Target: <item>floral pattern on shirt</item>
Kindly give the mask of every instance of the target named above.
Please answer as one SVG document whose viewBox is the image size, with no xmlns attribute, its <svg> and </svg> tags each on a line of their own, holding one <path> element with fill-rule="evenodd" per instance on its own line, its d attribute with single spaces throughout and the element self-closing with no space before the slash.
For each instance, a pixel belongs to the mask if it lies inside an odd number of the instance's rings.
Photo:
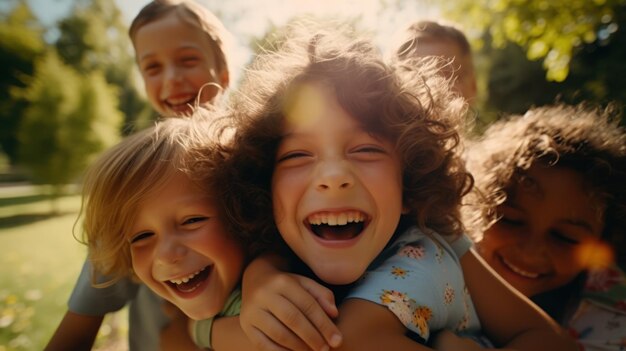
<svg viewBox="0 0 626 351">
<path fill-rule="evenodd" d="M 412 246 L 413 245 L 409 245 L 402 247 L 400 251 L 397 253 L 401 256 L 404 256 L 410 258 L 416 259 L 417 260 L 421 259 L 425 257 L 425 249 L 422 245 L 418 245 Z"/>
<path fill-rule="evenodd" d="M 392 266 L 392 270 L 391 273 L 394 277 L 399 278 L 405 279 L 405 278 L 410 275 L 408 274 L 412 271 L 404 269 L 400 267 L 394 266 Z"/>
<path fill-rule="evenodd" d="M 387 306 L 401 321 L 404 325 L 411 323 L 412 316 L 411 307 L 411 302 L 407 295 L 403 293 L 397 291 L 391 290 L 383 290 L 382 294 L 380 295 L 380 299 L 383 305 Z"/>
<path fill-rule="evenodd" d="M 444 292 L 444 302 L 446 305 L 450 305 L 454 300 L 455 292 L 452 286 L 448 283 L 446 283 L 446 286 Z"/>
<path fill-rule="evenodd" d="M 379 304 L 389 309 L 407 329 L 409 333 L 414 333 L 428 342 L 430 333 L 444 329 L 463 332 L 469 335 L 479 331 L 480 325 L 470 296 L 466 289 L 460 264 L 457 254 L 446 240 L 435 232 L 426 234 L 413 226 L 397 237 L 381 254 L 381 260 L 371 265 L 364 276 L 345 298 L 359 298 Z"/>
<path fill-rule="evenodd" d="M 433 314 L 431 309 L 425 306 L 418 306 L 415 310 L 413 316 L 413 322 L 415 326 L 419 329 L 421 335 L 428 335 L 429 331 L 428 321 L 431 319 Z"/>
</svg>

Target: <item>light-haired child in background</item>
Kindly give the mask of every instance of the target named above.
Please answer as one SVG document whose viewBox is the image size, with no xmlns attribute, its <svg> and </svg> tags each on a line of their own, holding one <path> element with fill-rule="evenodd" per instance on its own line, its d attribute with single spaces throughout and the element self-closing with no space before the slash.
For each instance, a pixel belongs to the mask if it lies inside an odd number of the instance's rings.
<svg viewBox="0 0 626 351">
<path fill-rule="evenodd" d="M 143 79 L 146 93 L 151 104 L 157 112 L 163 116 L 170 116 L 190 113 L 197 100 L 202 104 L 211 102 L 221 90 L 228 88 L 230 76 L 232 38 L 219 19 L 204 7 L 192 0 L 155 0 L 144 7 L 131 24 L 129 34 L 135 50 L 136 60 Z"/>
<path fill-rule="evenodd" d="M 277 233 L 308 270 L 308 275 L 333 289 L 340 304 L 337 322 L 341 335 L 328 326 L 337 315 L 327 291 L 303 277 L 277 271 L 285 264 L 274 256 L 254 260 L 244 274 L 241 322 L 244 330 L 259 349 L 370 350 L 425 350 L 430 334 L 442 328 L 471 333 L 481 328 L 496 344 L 523 349 L 573 349 L 573 345 L 546 316 L 507 286 L 469 248 L 469 240 L 463 236 L 459 208 L 462 195 L 468 191 L 472 181 L 455 150 L 459 142 L 458 126 L 464 115 L 465 101 L 452 93 L 435 66 L 418 66 L 406 61 L 402 67 L 388 66 L 370 41 L 332 30 L 313 31 L 293 32 L 277 52 L 258 55 L 233 101 L 237 130 L 234 152 L 225 165 L 233 171 L 224 199 L 227 212 L 241 227 L 238 231 L 262 241 L 280 240 Z M 445 335 L 443 349 L 472 349 L 480 346 L 472 340 Z M 214 334 L 216 349 L 226 335 Z M 350 288 L 345 299 L 339 294 L 342 288 Z"/>
<path fill-rule="evenodd" d="M 477 191 L 466 209 L 467 222 L 477 241 L 478 251 L 491 266 L 514 287 L 534 301 L 565 327 L 571 327 L 581 344 L 588 348 L 615 349 L 626 346 L 626 279 L 617 267 L 610 268 L 614 257 L 623 268 L 626 263 L 626 186 L 626 132 L 619 124 L 610 109 L 606 111 L 583 106 L 557 105 L 530 109 L 524 116 L 510 116 L 491 125 L 480 138 L 469 145 L 467 153 L 468 166 L 475 178 Z M 581 302 L 580 311 L 572 315 Z"/>
<path fill-rule="evenodd" d="M 471 105 L 475 102 L 477 93 L 477 82 L 470 43 L 464 33 L 455 25 L 441 21 L 427 20 L 420 20 L 409 25 L 394 35 L 387 52 L 388 60 L 395 61 L 410 59 L 432 57 L 439 57 L 444 60 L 440 72 L 453 82 L 452 89 L 463 97 Z"/>
<path fill-rule="evenodd" d="M 231 37 L 219 20 L 205 8 L 191 0 L 155 0 L 146 5 L 133 20 L 129 33 L 150 103 L 159 114 L 169 116 L 191 113 L 190 105 L 212 103 L 219 91 L 228 88 L 231 52 L 229 52 Z M 162 310 L 162 300 L 144 286 L 127 279 L 122 279 L 108 288 L 96 288 L 92 286 L 92 268 L 87 259 L 69 300 L 67 312 L 45 350 L 90 350 L 105 315 L 129 305 L 129 350 L 159 350 L 159 333 L 169 324 L 169 319 Z M 185 346 L 182 341 L 177 345 L 181 349 Z M 190 350 L 193 345 L 189 339 Z M 187 335 L 182 333 L 181 340 Z"/>
</svg>

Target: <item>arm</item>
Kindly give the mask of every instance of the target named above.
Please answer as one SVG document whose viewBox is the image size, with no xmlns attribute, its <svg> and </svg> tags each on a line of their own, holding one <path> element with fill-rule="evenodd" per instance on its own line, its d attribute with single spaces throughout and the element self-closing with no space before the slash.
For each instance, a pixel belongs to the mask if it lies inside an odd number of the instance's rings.
<svg viewBox="0 0 626 351">
<path fill-rule="evenodd" d="M 364 300 L 355 298 L 345 300 L 340 309 L 340 313 L 337 324 L 343 336 L 344 341 L 339 348 L 332 350 L 343 351 L 352 350 L 367 351 L 392 350 L 396 351 L 409 350 L 415 351 L 424 350 L 433 350 L 427 346 L 417 343 L 406 336 L 406 328 L 394 314 L 386 307 Z"/>
<path fill-rule="evenodd" d="M 333 351 L 360 350 L 358 351 L 399 350 L 416 351 L 427 350 L 450 351 L 478 351 L 497 350 L 484 348 L 469 338 L 460 337 L 447 330 L 443 330 L 433 337 L 432 348 L 414 341 L 406 336 L 406 328 L 394 314 L 386 307 L 361 299 L 348 299 L 340 306 L 340 316 L 338 320 L 338 326 L 344 337 L 344 341 L 341 346 Z M 507 348 L 498 350 L 512 350 Z"/>
<path fill-rule="evenodd" d="M 280 350 L 284 347 L 291 350 L 322 350 L 330 346 L 337 346 L 341 341 L 341 336 L 337 328 L 331 319 L 337 315 L 337 310 L 334 304 L 334 298 L 331 291 L 310 279 L 294 274 L 284 273 L 286 266 L 285 260 L 275 256 L 265 256 L 256 259 L 248 265 L 244 273 L 242 289 L 243 293 L 242 309 L 240 317 L 241 327 L 258 350 Z"/>
<path fill-rule="evenodd" d="M 474 250 L 471 250 L 461 258 L 465 280 L 481 322 L 483 330 L 494 343 L 521 350 L 577 350 L 576 344 L 562 332 L 561 328 L 541 310 L 497 275 L 478 255 Z"/>
<path fill-rule="evenodd" d="M 104 316 L 92 316 L 82 315 L 67 311 L 61 322 L 45 348 L 46 351 L 67 350 L 91 350 L 103 320 Z"/>
<path fill-rule="evenodd" d="M 85 260 L 80 274 L 76 282 L 68 302 L 68 310 L 48 343 L 45 350 L 51 351 L 58 350 L 90 350 L 95 340 L 104 317 L 108 313 L 121 309 L 136 293 L 136 287 L 129 283 L 122 282 L 103 289 L 93 287 L 91 283 L 91 275 L 92 267 L 89 260 Z"/>
</svg>

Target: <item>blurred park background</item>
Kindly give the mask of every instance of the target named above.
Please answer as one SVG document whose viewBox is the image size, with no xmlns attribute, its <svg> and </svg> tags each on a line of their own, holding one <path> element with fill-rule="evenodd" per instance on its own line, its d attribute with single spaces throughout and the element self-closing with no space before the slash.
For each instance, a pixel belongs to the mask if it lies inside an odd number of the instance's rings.
<svg viewBox="0 0 626 351">
<path fill-rule="evenodd" d="M 42 350 L 65 311 L 68 297 L 85 256 L 85 249 L 73 236 L 80 236 L 80 222 L 74 227 L 81 200 L 76 191 L 82 171 L 95 156 L 127 134 L 148 125 L 156 117 L 144 97 L 141 79 L 136 70 L 127 31 L 130 20 L 148 0 L 0 0 L 0 350 Z M 626 0 L 359 0 L 231 0 L 227 1 L 199 1 L 219 16 L 238 39 L 235 78 L 257 50 L 268 42 L 268 35 L 295 16 L 311 13 L 317 16 L 347 17 L 359 29 L 373 33 L 384 50 L 390 35 L 411 21 L 426 18 L 441 18 L 458 23 L 472 41 L 479 80 L 478 125 L 485 125 L 507 113 L 523 113 L 527 108 L 557 102 L 578 103 L 583 101 L 602 106 L 612 103 L 623 106 L 626 98 Z M 124 350 L 126 317 L 123 313 L 106 320 L 97 344 L 99 350 Z"/>
</svg>

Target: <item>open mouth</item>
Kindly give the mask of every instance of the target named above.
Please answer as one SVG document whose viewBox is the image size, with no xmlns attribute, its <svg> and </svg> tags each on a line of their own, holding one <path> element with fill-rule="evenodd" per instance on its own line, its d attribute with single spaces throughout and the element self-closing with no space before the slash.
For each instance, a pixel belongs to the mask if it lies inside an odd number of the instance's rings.
<svg viewBox="0 0 626 351">
<path fill-rule="evenodd" d="M 205 281 L 206 281 L 213 267 L 209 265 L 185 277 L 179 279 L 175 279 L 169 280 L 164 283 L 166 283 L 175 290 L 184 293 L 189 293 L 194 291 Z"/>
<path fill-rule="evenodd" d="M 342 212 L 322 212 L 313 214 L 307 217 L 304 224 L 310 229 L 313 234 L 322 239 L 335 241 L 348 240 L 352 239 L 360 235 L 367 226 L 368 222 L 366 213 L 358 211 L 346 211 Z"/>
<path fill-rule="evenodd" d="M 175 112 L 180 113 L 189 111 L 191 107 L 189 107 L 194 105 L 196 98 L 195 94 L 187 98 L 183 98 L 181 99 L 177 98 L 173 98 L 164 100 L 164 104 L 168 107 L 167 108 Z"/>
<path fill-rule="evenodd" d="M 500 260 L 504 266 L 508 268 L 511 271 L 522 277 L 529 279 L 537 279 L 543 276 L 543 274 L 534 272 L 530 272 L 521 268 L 520 267 L 515 265 L 501 256 L 500 255 Z"/>
</svg>

